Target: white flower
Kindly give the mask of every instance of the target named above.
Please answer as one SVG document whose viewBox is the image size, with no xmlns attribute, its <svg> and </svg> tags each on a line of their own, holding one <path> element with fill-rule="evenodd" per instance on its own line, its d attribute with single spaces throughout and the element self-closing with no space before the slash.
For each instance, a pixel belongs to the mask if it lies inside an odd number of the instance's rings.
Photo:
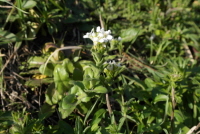
<svg viewBox="0 0 200 134">
<path fill-rule="evenodd" d="M 105 32 L 103 27 L 102 29 L 99 25 L 96 29 L 96 33 L 93 28 L 90 33 L 85 33 L 87 34 L 82 37 L 85 38 L 90 38 L 94 43 L 95 46 L 97 43 L 105 43 L 113 39 L 113 36 L 111 34 L 111 30 L 106 31 Z"/>
<path fill-rule="evenodd" d="M 101 30 L 100 26 L 98 26 L 96 30 L 96 32 L 100 32 Z"/>
<path fill-rule="evenodd" d="M 111 30 L 107 30 L 109 31 L 105 31 L 105 34 L 109 35 L 110 33 L 111 35 Z"/>
<path fill-rule="evenodd" d="M 153 34 L 150 36 L 150 40 L 153 41 L 156 36 L 157 35 Z"/>
<path fill-rule="evenodd" d="M 101 43 L 105 42 L 105 39 L 103 38 L 98 41 Z"/>
<path fill-rule="evenodd" d="M 105 35 L 102 33 L 98 33 L 98 37 L 103 37 Z"/>
<path fill-rule="evenodd" d="M 115 70 L 117 68 L 121 67 L 121 64 L 119 63 L 117 63 L 113 60 L 107 63 L 108 64 L 107 69 L 111 71 Z M 106 63 L 105 62 L 105 64 L 106 64 Z"/>
<path fill-rule="evenodd" d="M 121 41 L 123 39 L 120 37 L 118 37 L 118 41 Z"/>
<path fill-rule="evenodd" d="M 94 37 L 93 40 L 95 42 L 97 42 L 99 39 L 96 37 Z"/>
<path fill-rule="evenodd" d="M 87 34 L 82 37 L 84 38 L 89 38 L 90 34 L 91 33 L 85 33 Z"/>
<path fill-rule="evenodd" d="M 106 37 L 108 40 L 112 40 L 113 38 L 113 36 L 109 35 Z"/>
<path fill-rule="evenodd" d="M 94 37 L 97 35 L 94 33 L 91 34 L 93 38 Z"/>
</svg>

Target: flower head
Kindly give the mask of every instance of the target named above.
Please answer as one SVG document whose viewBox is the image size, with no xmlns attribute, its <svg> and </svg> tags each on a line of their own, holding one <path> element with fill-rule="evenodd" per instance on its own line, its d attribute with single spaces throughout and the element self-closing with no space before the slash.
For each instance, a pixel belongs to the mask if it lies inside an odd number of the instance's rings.
<svg viewBox="0 0 200 134">
<path fill-rule="evenodd" d="M 123 39 L 120 37 L 119 36 L 117 40 L 120 41 Z"/>
<path fill-rule="evenodd" d="M 112 80 L 112 79 L 120 74 L 124 69 L 124 68 L 121 64 L 120 62 L 116 62 L 115 60 L 110 60 L 104 63 L 105 67 L 104 65 L 105 69 L 104 67 L 104 73 L 105 73 L 108 80 Z"/>
<path fill-rule="evenodd" d="M 86 33 L 83 37 L 84 38 L 89 38 L 94 42 L 94 46 L 95 45 L 99 43 L 105 43 L 113 39 L 113 36 L 111 34 L 111 30 L 105 31 L 104 32 L 104 28 L 101 28 L 99 25 L 96 29 L 96 30 L 95 32 L 93 28 L 90 33 Z"/>
<path fill-rule="evenodd" d="M 115 71 L 114 70 L 121 67 L 121 64 L 120 63 L 116 63 L 115 60 L 112 60 L 107 63 L 104 64 L 109 64 L 107 66 L 107 70 L 111 71 Z"/>
</svg>

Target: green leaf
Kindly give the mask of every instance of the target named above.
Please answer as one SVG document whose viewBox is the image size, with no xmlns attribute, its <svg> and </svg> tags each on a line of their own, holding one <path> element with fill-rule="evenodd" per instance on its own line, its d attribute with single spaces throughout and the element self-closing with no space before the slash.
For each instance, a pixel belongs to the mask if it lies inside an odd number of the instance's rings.
<svg viewBox="0 0 200 134">
<path fill-rule="evenodd" d="M 65 109 L 64 109 L 60 106 L 59 105 L 58 110 L 60 113 L 62 119 L 64 119 L 70 115 L 73 111 L 74 109 L 72 111 L 68 111 Z"/>
<path fill-rule="evenodd" d="M 62 108 L 65 109 L 69 109 L 71 107 L 73 109 L 72 107 L 76 106 L 77 98 L 76 100 L 76 95 L 74 94 L 70 94 L 66 96 L 65 96 L 62 101 Z"/>
<path fill-rule="evenodd" d="M 77 101 L 76 96 L 75 94 L 70 94 L 66 96 L 65 96 L 59 104 L 59 110 L 63 119 L 69 116 L 80 102 L 81 101 Z"/>
<path fill-rule="evenodd" d="M 78 56 L 77 56 L 73 58 L 73 61 L 76 62 L 81 58 Z"/>
<path fill-rule="evenodd" d="M 153 116 L 149 116 L 147 122 L 149 124 L 150 124 L 154 121 L 155 117 Z"/>
<path fill-rule="evenodd" d="M 55 86 L 56 85 L 53 84 L 49 85 L 49 86 L 45 95 L 45 101 L 50 105 L 57 104 L 60 99 L 61 101 L 62 95 L 58 93 L 58 92 L 55 88 Z"/>
<path fill-rule="evenodd" d="M 182 125 L 184 126 L 180 128 L 182 128 L 182 133 L 188 133 L 188 132 L 190 129 L 186 126 Z"/>
<path fill-rule="evenodd" d="M 94 88 L 95 89 L 91 91 L 93 92 L 98 93 L 107 93 L 108 92 L 106 88 L 102 86 L 98 86 Z"/>
<path fill-rule="evenodd" d="M 37 87 L 42 85 L 40 84 L 46 84 L 54 82 L 53 81 L 53 79 L 51 78 L 46 78 L 42 79 L 31 79 L 26 81 L 25 84 L 26 86 L 31 87 Z"/>
<path fill-rule="evenodd" d="M 76 128 L 74 128 L 76 133 L 79 134 L 83 134 L 83 122 L 81 118 L 79 117 L 81 116 L 77 116 L 76 118 L 75 127 Z"/>
<path fill-rule="evenodd" d="M 147 87 L 153 88 L 151 87 L 156 87 L 156 86 L 155 82 L 151 79 L 150 78 L 146 78 L 145 81 L 145 85 L 146 83 Z"/>
<path fill-rule="evenodd" d="M 17 7 L 7 0 L 0 0 L 0 1 L 5 2 L 11 5 L 20 11 L 24 13 L 27 13 L 28 15 L 28 13 L 24 11 Z"/>
<path fill-rule="evenodd" d="M 54 80 L 56 88 L 60 94 L 63 94 L 69 90 L 70 86 L 69 81 L 70 83 L 69 75 L 65 67 L 61 65 L 57 64 L 59 65 L 56 65 L 56 66 L 53 73 L 54 77 Z"/>
<path fill-rule="evenodd" d="M 95 132 L 96 131 L 97 131 L 99 127 L 98 124 L 101 120 L 100 119 L 96 119 L 96 120 L 95 124 L 92 124 L 91 129 L 91 131 Z"/>
<path fill-rule="evenodd" d="M 100 109 L 94 114 L 95 118 L 99 118 L 100 117 L 105 113 L 106 113 L 106 110 L 104 109 Z"/>
<path fill-rule="evenodd" d="M 89 100 L 87 103 L 81 103 L 77 106 L 79 111 L 81 112 L 79 113 L 86 114 L 89 110 L 89 109 L 92 104 Z"/>
<path fill-rule="evenodd" d="M 67 58 L 63 60 L 63 68 L 64 66 L 69 73 L 73 73 L 74 69 L 74 66 L 72 62 Z"/>
<path fill-rule="evenodd" d="M 86 125 L 86 122 L 88 118 L 92 113 L 94 109 L 97 104 L 97 102 L 98 102 L 100 98 L 97 98 L 95 102 L 91 107 L 89 111 L 87 113 L 84 119 L 84 120 L 83 124 Z"/>
<path fill-rule="evenodd" d="M 53 71 L 54 71 L 54 64 L 51 63 L 48 63 L 46 66 L 46 67 L 45 67 L 45 64 L 41 65 L 39 69 L 40 73 L 42 73 L 43 75 L 47 75 L 47 76 L 52 77 L 53 76 Z M 45 67 L 45 68 L 44 68 Z M 45 70 L 44 70 L 45 69 Z"/>
<path fill-rule="evenodd" d="M 126 118 L 136 123 L 138 123 L 134 118 L 128 115 L 126 115 Z"/>
<path fill-rule="evenodd" d="M 25 9 L 29 9 L 35 7 L 37 3 L 35 2 L 37 1 L 29 0 L 27 2 L 26 0 L 24 4 L 23 2 L 22 8 Z"/>
<path fill-rule="evenodd" d="M 60 4 L 56 1 L 52 0 L 49 1 L 60 10 L 64 10 L 63 9 Z"/>
<path fill-rule="evenodd" d="M 99 78 L 100 76 L 100 72 L 98 68 L 92 65 L 88 65 L 90 66 L 85 66 L 84 69 L 84 78 L 87 78 L 89 76 L 91 78 Z"/>
<path fill-rule="evenodd" d="M 17 36 L 14 34 L 10 32 L 6 31 L 0 30 L 0 44 L 4 44 L 18 41 Z"/>
<path fill-rule="evenodd" d="M 75 94 L 77 96 L 77 100 L 80 100 L 82 102 L 88 102 L 90 100 L 90 96 L 89 98 L 86 93 L 77 85 L 75 85 L 71 88 L 70 92 L 71 90 L 71 94 Z"/>
<path fill-rule="evenodd" d="M 86 79 L 82 81 L 84 82 L 83 83 L 86 89 L 90 89 L 90 81 Z"/>
<path fill-rule="evenodd" d="M 136 39 L 140 33 L 142 31 L 140 29 L 132 28 L 128 28 L 130 29 L 123 30 L 121 34 L 122 40 L 124 42 L 129 42 L 133 43 Z"/>
<path fill-rule="evenodd" d="M 184 123 L 185 119 L 185 117 L 181 111 L 179 110 L 175 110 L 174 113 L 174 117 L 175 117 L 177 122 L 179 123 L 177 124 Z"/>
<path fill-rule="evenodd" d="M 59 126 L 57 134 L 74 134 L 74 131 L 72 127 L 67 123 L 65 122 L 67 121 L 59 120 L 58 125 Z M 66 130 L 67 130 L 67 131 L 66 132 Z"/>
<path fill-rule="evenodd" d="M 89 65 L 94 65 L 94 62 L 87 60 L 82 60 L 78 62 L 75 63 L 79 66 L 81 67 L 79 68 L 83 68 L 81 69 L 85 70 L 83 69 Z"/>
<path fill-rule="evenodd" d="M 58 64 L 55 68 L 54 71 L 54 78 L 55 82 L 64 81 L 69 79 L 69 75 L 66 70 L 64 66 Z"/>
<path fill-rule="evenodd" d="M 104 109 L 99 109 L 94 115 L 94 117 L 91 124 L 92 124 L 91 129 L 92 131 L 96 131 L 99 127 L 98 125 L 102 119 L 103 114 L 107 113 L 106 112 L 106 110 Z"/>
<path fill-rule="evenodd" d="M 137 78 L 131 77 L 125 75 L 121 75 L 124 77 L 128 79 L 129 81 L 130 79 L 130 84 L 133 83 L 139 86 L 144 90 L 148 89 L 147 88 L 144 82 Z"/>
<path fill-rule="evenodd" d="M 39 118 L 41 119 L 46 118 L 50 116 L 54 113 L 56 109 L 55 110 L 56 106 L 57 105 L 50 106 L 52 105 L 45 104 L 43 106 L 42 104 L 41 110 L 39 112 Z"/>
<path fill-rule="evenodd" d="M 83 73 L 80 69 L 76 68 L 75 68 L 73 72 L 73 80 L 79 81 L 77 80 L 83 80 Z"/>
<path fill-rule="evenodd" d="M 196 89 L 195 91 L 195 95 L 199 97 L 200 97 L 200 89 Z"/>
<path fill-rule="evenodd" d="M 32 56 L 28 59 L 27 63 L 28 61 L 28 66 L 29 70 L 31 68 L 36 68 L 37 66 L 37 68 L 44 64 L 47 58 L 40 56 Z"/>
<path fill-rule="evenodd" d="M 161 133 L 162 129 L 161 125 L 159 124 L 161 123 L 158 123 L 154 124 L 156 123 L 151 123 L 149 127 L 144 127 L 143 130 L 145 132 L 150 132 L 151 131 L 153 133 L 157 133 L 155 134 Z"/>
<path fill-rule="evenodd" d="M 120 131 L 126 119 L 126 117 L 123 117 L 119 120 L 118 131 Z"/>
<path fill-rule="evenodd" d="M 160 94 L 155 97 L 154 102 L 155 103 L 162 101 L 166 101 L 170 98 L 168 96 L 163 94 Z"/>
<path fill-rule="evenodd" d="M 75 93 L 79 92 L 80 87 L 76 85 L 74 85 L 71 89 L 71 91 L 70 89 L 71 94 L 77 94 Z"/>
</svg>

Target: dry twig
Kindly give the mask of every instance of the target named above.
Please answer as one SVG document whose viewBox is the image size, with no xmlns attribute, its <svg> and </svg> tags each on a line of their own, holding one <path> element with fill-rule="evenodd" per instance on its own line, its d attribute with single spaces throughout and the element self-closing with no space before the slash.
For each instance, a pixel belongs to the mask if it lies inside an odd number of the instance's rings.
<svg viewBox="0 0 200 134">
<path fill-rule="evenodd" d="M 106 102 L 109 114 L 111 117 L 112 111 L 109 99 L 108 93 L 106 93 Z"/>
<path fill-rule="evenodd" d="M 197 126 L 193 126 L 187 133 L 187 134 L 191 134 L 195 131 L 200 127 L 200 122 Z M 200 133 L 200 132 L 195 133 L 198 134 Z"/>
</svg>

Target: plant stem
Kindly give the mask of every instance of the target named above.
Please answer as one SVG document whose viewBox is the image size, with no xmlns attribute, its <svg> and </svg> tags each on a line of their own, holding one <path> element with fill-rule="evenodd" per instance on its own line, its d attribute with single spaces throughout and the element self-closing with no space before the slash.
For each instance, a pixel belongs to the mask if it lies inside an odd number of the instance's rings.
<svg viewBox="0 0 200 134">
<path fill-rule="evenodd" d="M 175 99 L 175 90 L 173 86 L 172 85 L 171 93 L 172 107 L 171 120 L 171 133 L 173 134 L 174 126 L 174 113 L 176 104 Z"/>
<path fill-rule="evenodd" d="M 112 111 L 109 99 L 108 93 L 106 93 L 106 102 L 108 110 L 110 116 L 111 118 Z"/>
<path fill-rule="evenodd" d="M 150 64 L 154 63 L 153 62 L 152 58 L 153 52 L 153 48 L 152 44 L 153 46 L 153 41 L 151 39 L 150 50 Z"/>
</svg>

